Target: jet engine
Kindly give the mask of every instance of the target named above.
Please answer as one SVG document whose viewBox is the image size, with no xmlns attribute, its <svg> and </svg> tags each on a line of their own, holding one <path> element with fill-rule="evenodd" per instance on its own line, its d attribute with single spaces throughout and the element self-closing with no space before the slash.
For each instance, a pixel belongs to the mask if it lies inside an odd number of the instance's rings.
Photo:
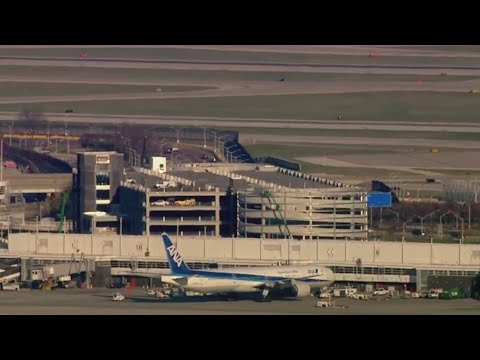
<svg viewBox="0 0 480 360">
<path fill-rule="evenodd" d="M 305 297 L 310 295 L 311 291 L 311 289 L 309 285 L 308 284 L 295 281 L 293 282 L 292 283 L 292 288 L 293 296 L 300 297 Z"/>
</svg>

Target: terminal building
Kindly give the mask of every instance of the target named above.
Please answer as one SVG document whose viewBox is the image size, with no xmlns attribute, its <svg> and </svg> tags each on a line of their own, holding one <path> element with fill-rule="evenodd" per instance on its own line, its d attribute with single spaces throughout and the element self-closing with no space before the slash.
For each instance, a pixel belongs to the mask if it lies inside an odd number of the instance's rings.
<svg viewBox="0 0 480 360">
<path fill-rule="evenodd" d="M 82 152 L 77 155 L 77 166 L 73 175 L 73 201 L 75 220 L 75 233 L 94 233 L 107 228 L 121 234 L 144 235 L 158 235 L 165 232 L 179 236 L 211 236 L 249 238 L 305 240 L 336 239 L 362 240 L 367 238 L 368 227 L 367 204 L 367 193 L 361 189 L 333 181 L 270 165 L 242 163 L 209 163 L 187 164 L 167 173 L 158 167 L 141 168 L 125 173 L 123 155 L 115 152 Z"/>
<path fill-rule="evenodd" d="M 117 212 L 115 208 L 117 192 L 123 177 L 124 169 L 124 155 L 116 152 L 98 152 L 89 151 L 77 153 L 77 166 L 73 171 L 72 194 L 72 202 L 74 217 L 74 231 L 80 233 L 93 232 L 98 222 L 102 223 L 111 223 L 117 221 L 117 216 L 113 215 Z"/>
</svg>

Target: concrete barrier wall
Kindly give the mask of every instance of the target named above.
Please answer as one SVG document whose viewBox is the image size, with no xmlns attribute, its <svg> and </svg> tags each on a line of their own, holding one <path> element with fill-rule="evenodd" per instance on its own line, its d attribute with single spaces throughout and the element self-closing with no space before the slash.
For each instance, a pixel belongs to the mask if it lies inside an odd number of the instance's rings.
<svg viewBox="0 0 480 360">
<path fill-rule="evenodd" d="M 462 265 L 472 265 L 480 267 L 480 249 L 473 249 L 473 251 L 468 248 L 462 245 L 461 250 L 461 255 Z"/>
<path fill-rule="evenodd" d="M 402 243 L 390 243 L 386 244 L 386 243 L 373 242 L 374 246 L 373 256 L 374 258 L 374 263 L 402 263 Z"/>
<path fill-rule="evenodd" d="M 354 264 L 359 259 L 365 264 L 408 265 L 468 265 L 480 267 L 480 245 L 439 244 L 402 242 L 360 241 L 338 241 L 332 240 L 318 241 L 297 241 L 243 238 L 236 239 L 208 237 L 172 237 L 172 241 L 176 243 L 183 257 L 188 260 L 214 260 L 277 261 L 315 261 L 334 264 Z M 20 233 L 9 235 L 9 253 L 16 255 L 62 255 L 81 254 L 99 256 L 118 256 L 132 258 L 144 258 L 147 254 L 152 258 L 167 259 L 161 236 L 123 236 L 99 234 L 95 236 L 80 234 L 41 234 Z"/>
<path fill-rule="evenodd" d="M 347 242 L 341 241 L 328 240 L 326 241 L 322 241 L 318 243 L 318 260 L 324 262 L 337 262 L 341 263 L 346 261 L 346 250 L 348 246 Z"/>
<path fill-rule="evenodd" d="M 459 265 L 460 261 L 460 245 L 452 244 L 443 244 L 443 246 L 436 246 L 432 247 L 432 263 L 436 264 Z"/>
<path fill-rule="evenodd" d="M 374 251 L 374 242 L 360 242 L 352 242 L 348 244 L 347 248 L 347 252 L 346 261 L 349 262 L 355 262 L 359 259 L 361 259 L 362 264 L 367 263 L 374 263 L 374 256 L 373 258 Z"/>
<path fill-rule="evenodd" d="M 261 240 L 259 243 L 261 254 L 262 260 L 281 261 L 288 258 L 288 242 L 279 242 L 275 240 Z M 291 248 L 296 245 L 291 244 Z"/>
<path fill-rule="evenodd" d="M 174 241 L 176 240 L 174 239 L 171 240 L 177 243 L 177 248 L 182 256 L 182 257 L 186 259 L 198 257 L 199 253 L 203 256 L 206 249 L 207 242 L 203 241 L 203 239 L 199 240 L 190 240 L 192 239 Z M 158 237 L 159 240 L 155 239 L 155 243 L 161 242 L 161 248 L 159 248 L 159 251 L 164 251 L 166 259 L 166 255 L 161 237 Z"/>
<path fill-rule="evenodd" d="M 232 259 L 232 239 L 218 239 L 220 240 L 207 239 L 205 242 L 205 253 L 203 258 L 210 259 Z M 203 238 L 200 242 L 204 242 Z"/>
<path fill-rule="evenodd" d="M 317 261 L 318 259 L 318 254 L 317 249 L 321 242 L 311 241 L 306 242 L 301 242 L 303 243 L 295 242 L 290 242 L 286 247 L 286 251 L 289 251 L 289 254 L 286 255 L 289 260 L 296 260 L 300 261 L 304 260 Z M 290 250 L 287 248 L 290 247 Z"/>
<path fill-rule="evenodd" d="M 404 250 L 404 262 L 417 265 L 431 264 L 431 244 L 423 243 L 405 243 Z M 441 244 L 436 245 L 441 247 Z"/>
<path fill-rule="evenodd" d="M 80 234 L 75 234 L 72 236 L 66 237 L 64 242 L 64 236 L 60 234 L 55 234 L 55 236 L 49 236 L 49 242 L 53 242 L 49 246 L 49 251 L 52 247 L 56 250 L 63 253 L 63 249 L 65 249 L 65 253 L 73 253 L 78 254 L 82 253 L 87 254 L 91 254 L 93 249 L 93 253 L 100 251 L 99 248 L 103 248 L 104 240 L 98 240 L 94 238 L 90 235 Z M 111 239 L 112 244 L 114 239 Z"/>
<path fill-rule="evenodd" d="M 235 258 L 236 259 L 260 260 L 261 256 L 260 251 L 260 239 L 242 239 L 244 241 L 239 241 L 241 239 L 238 239 L 233 241 L 235 242 L 234 246 L 234 250 Z M 265 251 L 262 252 L 265 253 Z"/>
</svg>

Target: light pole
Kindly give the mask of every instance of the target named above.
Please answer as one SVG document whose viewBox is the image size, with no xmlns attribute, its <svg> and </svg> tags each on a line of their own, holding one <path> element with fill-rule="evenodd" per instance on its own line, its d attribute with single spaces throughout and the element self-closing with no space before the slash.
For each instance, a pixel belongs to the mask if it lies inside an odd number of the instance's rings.
<svg viewBox="0 0 480 360">
<path fill-rule="evenodd" d="M 220 130 L 206 130 L 212 133 L 214 137 L 213 142 L 213 150 L 216 155 L 217 152 L 217 133 L 222 131 Z"/>
<path fill-rule="evenodd" d="M 50 122 L 51 121 L 47 120 L 47 144 L 46 149 L 48 149 L 50 145 Z"/>
<path fill-rule="evenodd" d="M 70 150 L 69 139 L 67 125 L 67 121 L 65 121 L 65 130 L 64 134 L 67 141 L 67 154 L 69 154 Z M 68 116 L 67 114 L 67 118 L 68 120 Z"/>
<path fill-rule="evenodd" d="M 174 130 L 175 132 L 176 130 L 176 140 L 177 144 L 180 144 L 180 131 L 184 128 L 180 128 L 170 127 L 169 128 Z"/>
<path fill-rule="evenodd" d="M 458 220 L 459 215 L 450 210 L 448 210 L 448 211 L 441 215 L 440 218 L 440 237 L 442 240 L 443 236 L 443 223 L 442 221 L 443 217 L 449 214 L 452 214 L 457 217 L 457 222 Z"/>
<path fill-rule="evenodd" d="M 120 139 L 125 140 L 128 142 L 128 148 L 131 148 L 131 139 L 128 138 L 121 135 L 120 134 L 119 132 L 118 134 L 120 138 Z"/>
<path fill-rule="evenodd" d="M 3 135 L 1 135 L 0 144 L 0 180 L 3 181 Z"/>
<path fill-rule="evenodd" d="M 136 150 L 131 148 L 129 148 L 129 161 L 132 166 L 136 166 L 136 156 L 137 158 Z M 130 160 L 130 158 L 132 155 L 133 152 L 134 154 L 132 158 L 133 161 Z"/>
<path fill-rule="evenodd" d="M 226 134 L 218 136 L 218 141 L 219 139 L 222 143 L 222 147 L 219 146 L 218 149 L 222 155 L 222 157 L 225 152 L 225 143 L 229 140 L 225 140 L 224 136 L 229 136 Z M 229 149 L 228 147 L 227 149 Z"/>
<path fill-rule="evenodd" d="M 470 231 L 471 229 L 471 205 L 472 204 L 468 203 L 468 227 Z"/>
<path fill-rule="evenodd" d="M 407 220 L 407 221 L 403 223 L 402 228 L 402 242 L 406 241 L 405 240 L 405 225 L 410 222 L 412 222 L 412 220 Z"/>
<path fill-rule="evenodd" d="M 423 223 L 424 225 L 424 219 L 440 211 L 439 209 L 438 209 L 434 211 L 422 217 L 421 217 L 417 215 L 416 216 L 420 218 L 421 222 L 421 231 L 423 237 L 424 231 Z"/>
<path fill-rule="evenodd" d="M 400 187 L 402 183 L 398 178 L 398 174 L 396 173 L 392 173 L 394 174 L 390 174 L 389 179 L 392 186 L 392 188 L 391 190 L 396 193 L 398 199 L 404 199 L 403 186 L 402 188 Z M 395 188 L 396 186 L 396 190 Z"/>
<path fill-rule="evenodd" d="M 461 232 L 461 236 L 460 243 L 463 243 L 464 241 L 464 219 L 462 217 L 458 216 L 457 215 L 457 219 L 460 218 L 462 225 Z"/>
<path fill-rule="evenodd" d="M 167 142 L 164 142 L 160 143 L 160 153 L 163 157 L 163 146 L 168 144 L 168 140 Z"/>
<path fill-rule="evenodd" d="M 390 210 L 392 209 L 385 208 L 385 210 L 394 214 L 396 214 L 397 218 L 397 226 L 400 226 L 400 213 L 396 211 Z"/>
<path fill-rule="evenodd" d="M 12 120 L 12 125 L 7 124 L 3 124 L 4 126 L 8 126 L 10 130 L 9 131 L 10 135 L 9 142 L 9 146 L 12 146 L 13 129 L 13 122 Z"/>
</svg>

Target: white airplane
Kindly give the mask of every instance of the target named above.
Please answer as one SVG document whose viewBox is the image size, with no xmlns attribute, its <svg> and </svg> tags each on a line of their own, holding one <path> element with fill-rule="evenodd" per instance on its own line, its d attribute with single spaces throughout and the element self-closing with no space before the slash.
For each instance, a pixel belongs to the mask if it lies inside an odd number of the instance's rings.
<svg viewBox="0 0 480 360">
<path fill-rule="evenodd" d="M 313 291 L 332 284 L 334 280 L 333 272 L 326 267 L 318 265 L 274 266 L 232 269 L 224 270 L 220 269 L 200 270 L 192 270 L 186 265 L 176 247 L 167 235 L 162 234 L 171 273 L 160 277 L 162 282 L 181 288 L 186 291 L 192 291 L 201 293 L 205 295 L 223 295 L 234 298 L 241 294 L 259 294 L 264 300 L 268 297 L 301 297 L 308 296 Z"/>
</svg>

